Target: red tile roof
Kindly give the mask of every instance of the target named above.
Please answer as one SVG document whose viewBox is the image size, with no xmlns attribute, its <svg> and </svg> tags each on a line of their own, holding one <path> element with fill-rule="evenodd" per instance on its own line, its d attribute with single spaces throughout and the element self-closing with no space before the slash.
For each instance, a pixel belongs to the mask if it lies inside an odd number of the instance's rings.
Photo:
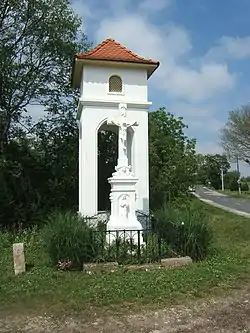
<svg viewBox="0 0 250 333">
<path fill-rule="evenodd" d="M 137 55 L 119 43 L 114 40 L 115 39 L 108 38 L 98 45 L 88 53 L 78 54 L 75 55 L 75 58 L 81 59 L 114 61 L 127 62 L 155 65 L 158 66 L 159 62 L 151 59 L 147 59 Z"/>
</svg>

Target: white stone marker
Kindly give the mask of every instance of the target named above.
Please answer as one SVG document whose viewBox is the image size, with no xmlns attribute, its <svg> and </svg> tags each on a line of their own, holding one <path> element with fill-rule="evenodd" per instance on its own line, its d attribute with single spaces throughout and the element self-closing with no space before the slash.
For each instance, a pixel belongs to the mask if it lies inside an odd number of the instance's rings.
<svg viewBox="0 0 250 333">
<path fill-rule="evenodd" d="M 17 275 L 25 272 L 26 270 L 25 262 L 24 249 L 24 244 L 22 243 L 17 243 L 13 244 L 13 255 L 14 267 L 15 275 Z"/>
</svg>

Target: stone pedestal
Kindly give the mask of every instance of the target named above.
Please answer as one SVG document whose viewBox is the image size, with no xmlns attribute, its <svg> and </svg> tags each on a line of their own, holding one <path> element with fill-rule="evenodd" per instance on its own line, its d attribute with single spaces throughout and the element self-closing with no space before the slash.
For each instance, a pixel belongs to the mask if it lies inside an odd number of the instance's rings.
<svg viewBox="0 0 250 333">
<path fill-rule="evenodd" d="M 17 275 L 25 272 L 26 270 L 25 260 L 24 251 L 24 244 L 22 243 L 17 243 L 13 244 L 13 253 L 14 267 L 15 275 Z"/>
<path fill-rule="evenodd" d="M 141 224 L 137 219 L 136 214 L 136 186 L 138 179 L 131 172 L 131 166 L 124 166 L 122 167 L 117 167 L 115 172 L 108 180 L 111 186 L 110 200 L 111 202 L 111 213 L 110 218 L 107 224 L 107 231 L 110 231 L 110 234 L 106 237 L 108 242 L 115 240 L 119 236 L 128 238 L 132 238 L 134 243 L 137 244 L 138 242 L 138 230 L 142 230 L 143 228 Z M 142 237 L 141 235 L 140 240 L 141 245 L 143 242 Z M 127 230 L 126 235 L 124 235 L 124 230 Z"/>
</svg>

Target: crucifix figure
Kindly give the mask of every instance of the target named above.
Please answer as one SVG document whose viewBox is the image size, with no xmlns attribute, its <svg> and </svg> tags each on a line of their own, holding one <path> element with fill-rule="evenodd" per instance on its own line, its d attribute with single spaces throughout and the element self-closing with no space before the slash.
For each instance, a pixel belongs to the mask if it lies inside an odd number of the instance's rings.
<svg viewBox="0 0 250 333">
<path fill-rule="evenodd" d="M 129 122 L 127 120 L 127 105 L 120 102 L 119 107 L 119 115 L 118 119 L 109 119 L 107 123 L 116 125 L 119 127 L 118 142 L 118 163 L 117 167 L 119 167 L 128 166 L 127 145 L 127 129 L 130 127 L 134 126 L 138 126 L 138 125 L 137 121 L 133 121 Z"/>
</svg>

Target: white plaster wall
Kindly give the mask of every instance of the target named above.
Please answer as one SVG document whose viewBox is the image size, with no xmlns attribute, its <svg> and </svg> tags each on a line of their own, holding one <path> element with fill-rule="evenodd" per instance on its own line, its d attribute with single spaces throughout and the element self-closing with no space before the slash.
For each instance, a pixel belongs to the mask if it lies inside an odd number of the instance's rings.
<svg viewBox="0 0 250 333">
<path fill-rule="evenodd" d="M 98 205 L 98 166 L 97 149 L 98 141 L 97 132 L 101 125 L 106 121 L 108 117 L 115 118 L 119 115 L 118 110 L 118 103 L 126 103 L 133 102 L 132 105 L 136 104 L 140 105 L 137 110 L 135 105 L 132 109 L 128 104 L 127 115 L 128 119 L 136 121 L 140 124 L 133 128 L 132 135 L 128 130 L 128 145 L 131 145 L 131 152 L 128 146 L 129 160 L 132 165 L 132 171 L 139 180 L 137 187 L 138 198 L 136 202 L 136 209 L 146 211 L 149 209 L 149 182 L 148 159 L 148 111 L 146 106 L 143 110 L 141 104 L 148 102 L 147 89 L 147 73 L 145 69 L 129 68 L 121 68 L 95 66 L 85 65 L 82 74 L 82 80 L 80 90 L 81 95 L 80 100 L 83 106 L 80 121 L 79 129 L 80 133 L 79 138 L 79 212 L 86 216 L 92 216 L 97 213 Z M 122 93 L 110 94 L 108 91 L 108 86 L 109 76 L 117 74 L 123 79 L 124 88 Z M 109 102 L 112 107 L 106 106 L 105 102 Z M 99 101 L 97 108 L 95 101 Z"/>
<path fill-rule="evenodd" d="M 87 99 L 100 100 L 104 99 L 108 100 L 124 102 L 128 101 L 139 102 L 147 102 L 147 73 L 145 69 L 137 69 L 135 68 L 131 69 L 127 68 L 95 66 L 86 65 L 83 69 L 82 81 L 81 86 L 81 98 Z M 108 88 L 108 80 L 111 75 L 119 75 L 123 82 L 123 90 L 122 94 L 118 93 L 109 93 Z"/>
<path fill-rule="evenodd" d="M 107 117 L 116 117 L 118 111 L 114 108 L 99 107 L 98 109 L 94 107 L 83 107 L 82 113 L 80 121 L 81 125 L 81 133 L 82 133 L 79 146 L 79 157 L 80 169 L 79 181 L 82 184 L 79 184 L 79 212 L 86 216 L 91 216 L 96 214 L 98 209 L 98 160 L 97 156 L 98 140 L 97 134 L 100 127 L 107 119 Z"/>
<path fill-rule="evenodd" d="M 106 121 L 108 117 L 114 118 L 118 116 L 118 107 L 109 108 L 105 107 L 83 107 L 79 128 L 81 132 L 79 146 L 79 201 L 79 212 L 86 216 L 91 216 L 96 214 L 98 209 L 98 164 L 97 153 L 98 143 L 97 132 L 101 125 Z M 136 204 L 136 209 L 146 211 L 150 208 L 148 207 L 149 195 L 149 185 L 148 162 L 148 111 L 140 109 L 128 109 L 127 116 L 130 119 L 137 120 L 140 125 L 133 128 L 134 130 L 133 139 L 131 150 L 131 156 L 132 170 L 139 179 L 137 186 L 137 190 L 138 198 Z"/>
</svg>

